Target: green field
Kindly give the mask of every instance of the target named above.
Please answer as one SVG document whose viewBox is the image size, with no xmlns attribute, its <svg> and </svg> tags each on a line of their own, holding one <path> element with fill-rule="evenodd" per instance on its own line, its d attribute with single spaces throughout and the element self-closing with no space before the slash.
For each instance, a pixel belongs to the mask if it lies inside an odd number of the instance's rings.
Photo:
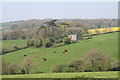
<svg viewBox="0 0 120 80">
<path fill-rule="evenodd" d="M 52 66 L 57 63 L 60 62 L 64 62 L 66 63 L 73 58 L 79 58 L 83 56 L 86 52 L 94 48 L 98 48 L 102 50 L 101 51 L 107 54 L 109 54 L 113 57 L 117 59 L 118 57 L 118 32 L 114 33 L 112 33 L 101 35 L 99 35 L 95 36 L 91 39 L 79 41 L 78 43 L 73 43 L 69 45 L 59 47 L 55 48 L 29 48 L 22 50 L 17 51 L 2 55 L 3 59 L 7 61 L 7 62 L 16 63 L 20 64 L 24 58 L 24 54 L 26 54 L 26 55 L 31 57 L 35 59 L 34 60 L 38 63 L 38 67 L 34 70 L 33 69 L 32 73 L 38 73 L 49 72 Z M 39 57 L 37 58 L 34 57 L 38 55 L 37 54 L 33 54 L 31 53 L 36 52 L 37 50 L 40 55 L 41 56 L 37 56 Z M 25 44 L 20 41 L 21 42 L 16 41 L 16 43 L 20 44 L 22 47 L 22 43 L 24 46 Z M 65 49 L 69 50 L 68 51 L 68 53 L 63 53 L 61 52 Z M 42 58 L 43 57 L 47 58 L 47 61 L 43 61 Z M 56 51 L 56 53 L 53 53 L 53 51 Z M 45 51 L 45 53 L 41 53 L 44 51 Z M 10 44 L 9 42 L 8 40 L 8 44 Z"/>
<path fill-rule="evenodd" d="M 0 40 L 0 44 L 2 41 L 2 48 L 5 49 L 12 49 L 14 45 L 19 46 L 17 47 L 22 47 L 26 46 L 27 42 L 26 40 L 2 40 L 1 42 Z"/>
<path fill-rule="evenodd" d="M 113 71 L 109 72 L 86 72 L 72 73 L 49 73 L 39 74 L 35 74 L 21 75 L 3 75 L 2 78 L 118 78 L 118 72 L 117 71 L 115 72 L 116 71 Z"/>
</svg>

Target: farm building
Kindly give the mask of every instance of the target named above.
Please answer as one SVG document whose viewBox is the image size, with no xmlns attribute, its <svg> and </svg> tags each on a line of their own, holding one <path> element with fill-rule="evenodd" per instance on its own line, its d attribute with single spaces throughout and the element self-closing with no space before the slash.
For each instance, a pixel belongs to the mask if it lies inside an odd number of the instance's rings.
<svg viewBox="0 0 120 80">
<path fill-rule="evenodd" d="M 73 40 L 79 40 L 83 39 L 83 36 L 80 34 L 77 34 L 73 35 L 69 35 L 69 38 L 71 38 L 71 40 L 75 41 Z"/>
</svg>

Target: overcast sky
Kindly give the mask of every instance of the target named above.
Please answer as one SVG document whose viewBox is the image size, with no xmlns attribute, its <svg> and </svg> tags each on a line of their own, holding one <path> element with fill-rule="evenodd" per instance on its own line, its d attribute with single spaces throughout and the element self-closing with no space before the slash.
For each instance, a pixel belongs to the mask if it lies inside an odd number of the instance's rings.
<svg viewBox="0 0 120 80">
<path fill-rule="evenodd" d="M 60 19 L 64 18 L 73 19 L 78 18 L 87 19 L 104 18 L 117 18 L 118 16 L 118 2 L 114 1 L 116 2 L 106 2 L 108 1 L 104 2 L 88 2 L 85 0 L 87 2 L 7 2 L 7 1 L 2 3 L 2 22 L 14 21 L 19 20 L 36 19 L 54 18 L 60 18 Z"/>
</svg>

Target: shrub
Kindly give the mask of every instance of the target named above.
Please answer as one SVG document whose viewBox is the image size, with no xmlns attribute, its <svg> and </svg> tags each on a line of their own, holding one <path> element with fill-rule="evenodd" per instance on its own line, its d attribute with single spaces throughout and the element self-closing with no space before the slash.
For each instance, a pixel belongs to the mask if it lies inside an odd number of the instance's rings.
<svg viewBox="0 0 120 80">
<path fill-rule="evenodd" d="M 52 45 L 52 43 L 48 40 L 47 39 L 44 43 L 44 46 L 47 47 L 51 47 Z"/>
<path fill-rule="evenodd" d="M 13 50 L 14 49 L 18 50 L 19 49 L 17 45 L 15 43 L 13 46 Z"/>
<path fill-rule="evenodd" d="M 59 73 L 63 72 L 63 70 L 66 66 L 66 64 L 62 63 L 58 63 L 56 64 L 52 67 L 51 72 L 55 73 Z"/>
<path fill-rule="evenodd" d="M 67 67 L 63 68 L 63 71 L 61 72 L 76 72 L 76 70 L 72 67 Z"/>
<path fill-rule="evenodd" d="M 70 66 L 68 67 L 72 67 L 76 69 L 80 64 L 81 61 L 80 58 L 73 58 L 73 59 L 69 61 L 68 65 Z"/>
<path fill-rule="evenodd" d="M 23 61 L 20 65 L 20 70 L 21 74 L 29 74 L 30 73 L 32 69 L 36 68 L 37 64 L 33 59 L 34 58 L 26 57 L 25 57 Z"/>
<path fill-rule="evenodd" d="M 77 69 L 75 70 L 79 72 L 88 71 L 90 64 L 88 67 L 89 62 L 86 62 L 84 59 L 80 58 L 73 58 L 73 59 L 69 61 L 68 65 L 70 66 L 68 67 L 71 67 L 75 69 Z"/>
<path fill-rule="evenodd" d="M 11 74 L 17 74 L 17 73 L 19 66 L 17 64 L 13 64 L 11 62 L 8 66 L 8 73 Z"/>
<path fill-rule="evenodd" d="M 110 65 L 110 67 L 111 65 L 110 70 L 115 71 L 120 71 L 120 61 L 118 60 L 113 60 L 113 61 Z"/>
<path fill-rule="evenodd" d="M 63 40 L 64 43 L 66 44 L 70 44 L 71 43 L 71 39 L 67 37 L 66 36 Z"/>
<path fill-rule="evenodd" d="M 16 64 L 9 63 L 4 61 L 3 59 L 2 61 L 2 74 L 4 75 L 17 74 L 18 69 L 18 65 Z"/>
</svg>

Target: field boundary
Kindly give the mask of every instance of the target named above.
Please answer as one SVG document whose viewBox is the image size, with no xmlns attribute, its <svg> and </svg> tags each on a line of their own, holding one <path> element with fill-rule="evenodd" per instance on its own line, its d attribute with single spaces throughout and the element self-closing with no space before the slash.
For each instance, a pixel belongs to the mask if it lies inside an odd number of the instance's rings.
<svg viewBox="0 0 120 80">
<path fill-rule="evenodd" d="M 111 33 L 120 32 L 120 31 L 115 31 L 113 32 L 109 32 L 96 34 L 92 34 L 83 36 L 83 37 L 87 37 L 91 36 L 100 35 L 107 34 Z"/>
<path fill-rule="evenodd" d="M 17 51 L 24 49 L 29 48 L 29 46 L 24 46 L 26 47 L 22 47 L 17 49 L 2 49 L 2 53 L 0 53 L 0 55 L 12 52 Z"/>
</svg>

